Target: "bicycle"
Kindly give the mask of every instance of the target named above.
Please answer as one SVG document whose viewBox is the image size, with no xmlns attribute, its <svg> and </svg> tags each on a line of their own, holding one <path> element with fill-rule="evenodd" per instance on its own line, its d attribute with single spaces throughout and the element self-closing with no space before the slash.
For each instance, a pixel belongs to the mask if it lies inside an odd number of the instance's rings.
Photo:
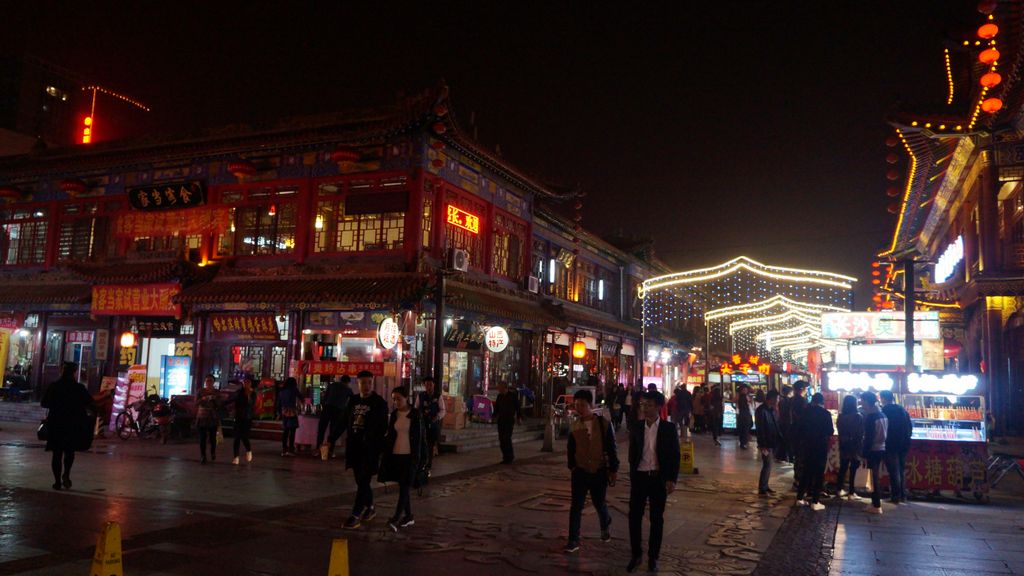
<svg viewBox="0 0 1024 576">
<path fill-rule="evenodd" d="M 115 420 L 115 430 L 119 438 L 125 441 L 135 435 L 141 438 L 146 438 L 158 435 L 164 445 L 169 435 L 171 420 L 170 416 L 154 416 L 153 409 L 148 400 L 141 400 L 134 403 L 126 410 L 118 414 Z"/>
</svg>

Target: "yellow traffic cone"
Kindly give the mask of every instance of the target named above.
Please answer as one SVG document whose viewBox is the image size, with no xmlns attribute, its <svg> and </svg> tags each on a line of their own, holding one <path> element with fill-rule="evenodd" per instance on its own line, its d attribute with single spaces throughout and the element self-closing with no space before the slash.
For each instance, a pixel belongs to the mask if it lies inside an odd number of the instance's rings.
<svg viewBox="0 0 1024 576">
<path fill-rule="evenodd" d="M 347 539 L 334 539 L 332 545 L 328 574 L 328 576 L 350 576 L 349 565 Z"/>
<path fill-rule="evenodd" d="M 107 522 L 102 529 L 98 539 L 90 570 L 90 576 L 124 576 L 122 555 L 120 527 L 117 522 Z"/>
</svg>

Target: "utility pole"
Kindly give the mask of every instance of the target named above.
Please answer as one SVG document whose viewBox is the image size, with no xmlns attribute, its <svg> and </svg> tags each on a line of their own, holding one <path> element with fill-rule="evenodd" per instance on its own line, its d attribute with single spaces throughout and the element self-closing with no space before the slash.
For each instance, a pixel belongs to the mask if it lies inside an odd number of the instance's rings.
<svg viewBox="0 0 1024 576">
<path fill-rule="evenodd" d="M 914 261 L 912 257 L 904 261 L 904 292 L 905 354 L 905 376 L 907 377 L 915 371 L 914 360 L 914 326 L 915 298 L 914 283 L 915 279 L 914 274 Z"/>
<path fill-rule="evenodd" d="M 443 260 L 436 273 L 437 277 L 435 291 L 435 315 L 433 361 L 433 375 L 438 391 L 443 390 L 442 386 L 443 382 L 443 347 L 445 322 L 444 318 L 445 302 L 445 264 Z"/>
</svg>

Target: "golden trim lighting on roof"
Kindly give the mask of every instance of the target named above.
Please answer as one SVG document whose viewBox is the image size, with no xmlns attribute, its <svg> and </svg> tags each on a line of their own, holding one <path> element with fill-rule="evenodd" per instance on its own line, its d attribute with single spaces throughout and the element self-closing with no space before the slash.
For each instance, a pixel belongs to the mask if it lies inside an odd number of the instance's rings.
<svg viewBox="0 0 1024 576">
<path fill-rule="evenodd" d="M 879 256 L 885 256 L 894 252 L 903 223 L 910 194 L 913 188 L 913 184 L 916 173 L 918 161 L 916 156 L 906 140 L 902 130 L 896 129 L 897 134 L 910 156 L 910 160 L 909 171 L 906 185 L 897 222 L 891 243 L 889 249 L 879 254 Z"/>
</svg>

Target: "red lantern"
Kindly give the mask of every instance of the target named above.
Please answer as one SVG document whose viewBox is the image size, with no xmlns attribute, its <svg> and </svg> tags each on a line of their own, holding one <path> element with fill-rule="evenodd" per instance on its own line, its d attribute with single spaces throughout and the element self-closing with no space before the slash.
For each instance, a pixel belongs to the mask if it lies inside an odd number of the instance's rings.
<svg viewBox="0 0 1024 576">
<path fill-rule="evenodd" d="M 124 331 L 120 337 L 120 344 L 122 348 L 130 348 L 135 346 L 136 342 L 136 337 L 134 333 L 130 331 Z"/>
<path fill-rule="evenodd" d="M 998 34 L 999 30 L 998 26 L 990 22 L 983 25 L 978 29 L 977 34 L 980 38 L 987 40 L 993 38 Z"/>
<path fill-rule="evenodd" d="M 443 150 L 445 148 L 445 144 L 442 142 L 438 140 L 432 140 L 430 144 L 431 148 L 437 151 Z"/>
<path fill-rule="evenodd" d="M 999 111 L 1003 107 L 1003 103 L 1001 99 L 993 97 L 986 100 L 982 102 L 981 107 L 982 110 L 987 113 L 993 114 Z"/>
<path fill-rule="evenodd" d="M 228 171 L 233 174 L 237 178 L 242 178 L 252 176 L 256 171 L 256 167 L 252 162 L 245 160 L 239 160 L 228 163 Z"/>
<path fill-rule="evenodd" d="M 1000 57 L 1000 54 L 998 50 L 994 48 L 989 48 L 979 53 L 979 61 L 986 65 L 990 65 L 998 61 Z"/>
<path fill-rule="evenodd" d="M 884 309 L 892 309 L 896 306 L 895 305 L 893 301 L 885 301 L 887 302 L 883 302 L 882 307 Z"/>
<path fill-rule="evenodd" d="M 443 159 L 439 158 L 435 158 L 431 160 L 431 165 L 436 168 L 438 168 L 438 169 L 443 167 L 445 163 Z"/>
<path fill-rule="evenodd" d="M 882 282 L 878 279 L 873 277 L 872 281 L 871 281 L 873 285 L 878 285 Z"/>
<path fill-rule="evenodd" d="M 871 272 L 872 276 L 880 276 L 880 274 L 881 274 L 879 270 L 874 270 Z"/>
<path fill-rule="evenodd" d="M 891 186 L 887 188 L 886 194 L 890 197 L 896 197 L 900 195 L 900 190 L 897 186 Z"/>
<path fill-rule="evenodd" d="M 72 197 L 77 197 L 86 192 L 88 188 L 85 182 L 79 179 L 64 179 L 59 184 L 59 188 Z"/>
<path fill-rule="evenodd" d="M 879 268 L 880 266 L 880 262 L 876 261 L 874 262 L 872 262 L 871 266 L 874 268 Z"/>
<path fill-rule="evenodd" d="M 16 201 L 22 199 L 23 195 L 21 191 L 17 188 L 13 187 L 0 187 L 0 200 L 11 202 Z"/>
<path fill-rule="evenodd" d="M 888 147 L 894 147 L 898 145 L 900 141 L 896 135 L 891 135 L 887 137 L 885 142 Z"/>
<path fill-rule="evenodd" d="M 353 148 L 347 147 L 339 148 L 331 152 L 330 157 L 333 163 L 354 162 L 360 160 L 361 154 Z"/>
<path fill-rule="evenodd" d="M 886 175 L 887 179 L 891 181 L 897 181 L 900 177 L 900 172 L 895 169 L 888 170 Z"/>
<path fill-rule="evenodd" d="M 580 210 L 583 208 L 583 204 L 581 200 L 576 200 L 574 204 L 574 209 L 576 210 Z"/>
<path fill-rule="evenodd" d="M 586 347 L 585 343 L 581 341 L 578 341 L 573 344 L 572 352 L 573 358 L 577 359 L 581 359 L 585 358 L 586 354 Z"/>
<path fill-rule="evenodd" d="M 886 158 L 887 163 L 891 164 L 895 164 L 899 162 L 899 157 L 896 153 L 892 152 L 894 153 L 889 153 Z"/>
<path fill-rule="evenodd" d="M 989 15 L 993 13 L 997 7 L 997 0 L 982 0 L 978 5 L 977 9 L 981 14 Z"/>
<path fill-rule="evenodd" d="M 894 203 L 892 203 L 887 206 L 887 211 L 891 214 L 896 214 L 899 212 L 899 208 L 898 204 Z"/>
<path fill-rule="evenodd" d="M 962 349 L 962 345 L 959 341 L 952 339 L 944 339 L 943 353 L 945 358 L 954 358 L 958 356 Z"/>
<path fill-rule="evenodd" d="M 440 103 L 434 106 L 434 114 L 439 117 L 442 117 L 448 114 L 448 109 L 446 105 L 442 103 Z"/>
<path fill-rule="evenodd" d="M 435 134 L 440 135 L 444 134 L 447 130 L 446 125 L 442 122 L 436 122 L 432 125 L 432 129 Z"/>
<path fill-rule="evenodd" d="M 993 88 L 1001 83 L 1001 75 L 995 72 L 990 72 L 983 75 L 980 79 L 980 83 L 982 87 L 989 88 Z"/>
</svg>

